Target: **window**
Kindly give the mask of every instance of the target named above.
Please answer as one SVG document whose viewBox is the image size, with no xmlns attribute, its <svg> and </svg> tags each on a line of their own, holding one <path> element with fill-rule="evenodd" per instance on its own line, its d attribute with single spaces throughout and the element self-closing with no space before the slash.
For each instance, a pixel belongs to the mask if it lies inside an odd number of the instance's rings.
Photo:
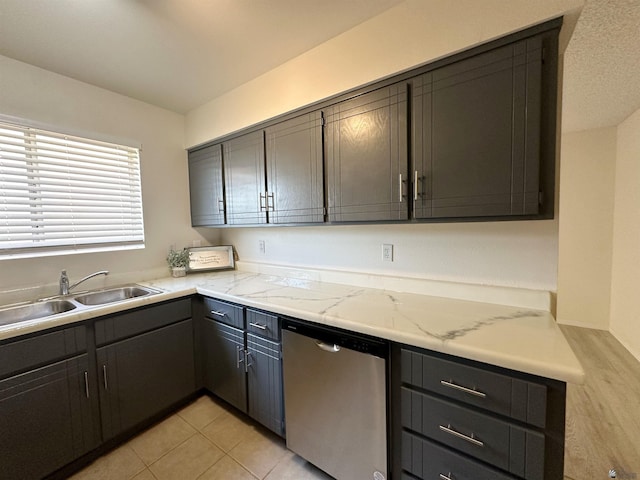
<svg viewBox="0 0 640 480">
<path fill-rule="evenodd" d="M 11 258 L 144 247 L 144 239 L 139 154 L 140 149 L 57 133 L 15 124 L 0 122 L 0 258 Z"/>
</svg>

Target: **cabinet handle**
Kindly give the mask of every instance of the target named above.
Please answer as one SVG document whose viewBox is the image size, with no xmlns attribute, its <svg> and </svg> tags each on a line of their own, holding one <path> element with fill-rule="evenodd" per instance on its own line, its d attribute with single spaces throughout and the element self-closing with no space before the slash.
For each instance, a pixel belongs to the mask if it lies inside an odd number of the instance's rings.
<svg viewBox="0 0 640 480">
<path fill-rule="evenodd" d="M 106 365 L 103 365 L 103 382 L 105 390 L 108 390 L 107 370 L 107 369 Z"/>
<path fill-rule="evenodd" d="M 251 361 L 251 355 L 249 351 L 245 350 L 245 372 L 248 373 L 250 367 L 253 365 Z"/>
<path fill-rule="evenodd" d="M 418 201 L 418 172 L 416 169 L 414 172 L 414 201 Z"/>
<path fill-rule="evenodd" d="M 267 211 L 275 211 L 275 206 L 274 193 L 268 193 L 267 195 L 267 199 L 266 203 Z M 269 205 L 269 197 L 271 200 L 271 205 Z"/>
<path fill-rule="evenodd" d="M 88 372 L 84 370 L 85 391 L 86 398 L 88 398 L 90 397 L 89 393 L 88 376 Z"/>
<path fill-rule="evenodd" d="M 451 428 L 450 424 L 446 425 L 448 426 L 439 425 L 440 430 L 441 430 L 456 437 L 464 440 L 477 446 L 484 447 L 484 442 L 480 441 L 475 438 L 473 432 L 470 437 Z"/>
<path fill-rule="evenodd" d="M 266 195 L 262 193 L 259 194 L 260 200 L 260 211 L 264 211 L 266 208 L 264 203 L 262 202 L 265 201 L 266 201 Z"/>
<path fill-rule="evenodd" d="M 441 379 L 440 383 L 444 386 L 460 391 L 476 396 L 481 398 L 485 398 L 486 394 L 482 392 L 459 385 L 455 384 L 452 380 L 446 381 Z"/>
<path fill-rule="evenodd" d="M 439 478 L 442 480 L 455 480 L 452 476 L 451 472 L 449 472 L 448 475 L 440 474 L 439 473 Z"/>
<path fill-rule="evenodd" d="M 267 326 L 265 325 L 260 324 L 256 323 L 249 323 L 250 326 L 256 328 L 260 329 L 261 330 L 267 330 Z"/>
<path fill-rule="evenodd" d="M 403 184 L 402 175 L 400 172 L 399 177 L 399 202 L 402 203 L 403 201 L 403 192 L 402 194 L 403 188 Z"/>
<path fill-rule="evenodd" d="M 240 364 L 244 362 L 244 359 L 242 354 L 242 350 L 243 350 L 241 346 L 236 346 L 237 352 L 237 368 L 240 368 Z"/>
<path fill-rule="evenodd" d="M 226 312 L 222 312 L 214 310 L 211 310 L 210 313 L 211 315 L 218 316 L 223 318 L 226 317 Z"/>
<path fill-rule="evenodd" d="M 224 213 L 224 200 L 222 199 L 218 199 L 218 212 L 220 213 Z"/>
</svg>

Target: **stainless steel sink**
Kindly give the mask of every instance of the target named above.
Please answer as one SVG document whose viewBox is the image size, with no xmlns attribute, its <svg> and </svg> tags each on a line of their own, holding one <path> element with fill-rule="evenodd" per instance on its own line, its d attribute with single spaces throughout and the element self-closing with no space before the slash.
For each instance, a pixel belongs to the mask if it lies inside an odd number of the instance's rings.
<svg viewBox="0 0 640 480">
<path fill-rule="evenodd" d="M 38 319 L 70 311 L 78 307 L 71 302 L 66 300 L 48 300 L 50 301 L 37 302 L 9 307 L 0 309 L 0 326 L 7 325 L 30 320 Z"/>
<path fill-rule="evenodd" d="M 150 295 L 158 293 L 156 290 L 136 285 L 130 285 L 119 287 L 77 295 L 72 299 L 83 305 L 90 306 L 102 305 Z"/>
</svg>

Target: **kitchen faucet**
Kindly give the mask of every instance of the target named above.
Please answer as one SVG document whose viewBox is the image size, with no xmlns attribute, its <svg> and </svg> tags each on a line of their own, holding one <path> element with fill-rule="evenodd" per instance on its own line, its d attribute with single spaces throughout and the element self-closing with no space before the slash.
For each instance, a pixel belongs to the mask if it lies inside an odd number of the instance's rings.
<svg viewBox="0 0 640 480">
<path fill-rule="evenodd" d="M 60 295 L 65 295 L 69 294 L 70 290 L 74 288 L 85 281 L 95 276 L 100 275 L 108 275 L 109 271 L 105 270 L 99 271 L 91 274 L 83 278 L 77 282 L 72 285 L 69 285 L 69 279 L 66 270 L 62 270 L 60 275 L 59 286 L 60 287 L 59 292 Z"/>
</svg>

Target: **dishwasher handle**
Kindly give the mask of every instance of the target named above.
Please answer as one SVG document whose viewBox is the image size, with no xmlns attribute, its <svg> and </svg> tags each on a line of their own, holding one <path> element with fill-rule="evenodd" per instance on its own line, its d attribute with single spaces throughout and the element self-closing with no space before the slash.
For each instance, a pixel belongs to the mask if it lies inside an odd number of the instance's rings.
<svg viewBox="0 0 640 480">
<path fill-rule="evenodd" d="M 316 345 L 322 350 L 331 353 L 336 353 L 340 351 L 340 346 L 336 344 L 330 344 L 320 341 L 316 341 Z"/>
</svg>

